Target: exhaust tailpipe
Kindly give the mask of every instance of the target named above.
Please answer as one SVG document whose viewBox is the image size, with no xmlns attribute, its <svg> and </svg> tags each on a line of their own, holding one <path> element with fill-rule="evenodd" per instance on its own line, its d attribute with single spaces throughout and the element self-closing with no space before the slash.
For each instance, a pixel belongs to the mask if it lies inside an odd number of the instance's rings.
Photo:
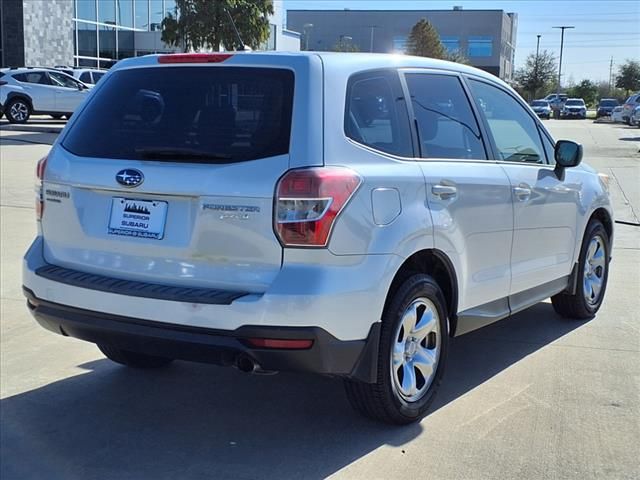
<svg viewBox="0 0 640 480">
<path fill-rule="evenodd" d="M 263 370 L 259 364 L 249 356 L 244 354 L 240 354 L 236 359 L 235 365 L 240 371 L 257 375 L 274 375 L 278 373 L 277 371 Z"/>
</svg>

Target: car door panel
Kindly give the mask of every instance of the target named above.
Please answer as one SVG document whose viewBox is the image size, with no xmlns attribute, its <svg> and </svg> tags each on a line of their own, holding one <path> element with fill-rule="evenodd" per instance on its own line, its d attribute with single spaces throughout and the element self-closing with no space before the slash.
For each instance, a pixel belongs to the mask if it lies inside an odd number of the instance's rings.
<svg viewBox="0 0 640 480">
<path fill-rule="evenodd" d="M 42 71 L 31 71 L 29 72 L 16 75 L 13 77 L 19 81 L 21 86 L 30 97 L 32 105 L 34 111 L 53 111 L 55 108 L 55 95 L 46 72 Z"/>
<path fill-rule="evenodd" d="M 429 161 L 420 162 L 427 184 L 428 201 L 434 226 L 434 240 L 436 248 L 444 252 L 452 261 L 459 275 L 459 311 L 508 297 L 510 286 L 510 257 L 513 223 L 513 208 L 510 183 L 503 169 L 496 163 L 459 161 Z M 455 187 L 455 193 L 437 194 L 444 187 Z"/>
<path fill-rule="evenodd" d="M 511 184 L 514 220 L 513 241 L 511 255 L 511 266 L 512 276 L 510 294 L 516 294 L 556 280 L 571 273 L 576 235 L 576 226 L 581 185 L 570 181 L 565 177 L 559 178 L 554 170 L 553 160 L 549 158 L 551 147 L 543 143 L 537 121 L 520 102 L 508 92 L 494 85 L 479 80 L 468 79 L 469 85 L 489 131 L 495 157 L 500 163 Z"/>
<path fill-rule="evenodd" d="M 79 83 L 70 77 L 59 72 L 50 72 L 49 74 L 52 79 L 53 88 L 55 92 L 55 110 L 62 113 L 72 113 L 86 96 L 88 90 L 80 90 L 78 87 Z"/>
<path fill-rule="evenodd" d="M 486 161 L 487 152 L 483 142 L 481 132 L 463 85 L 458 77 L 449 73 L 406 70 L 403 75 L 411 101 L 411 113 L 415 120 L 420 148 L 421 166 L 427 185 L 427 200 L 433 221 L 435 247 L 445 253 L 451 259 L 458 274 L 459 289 L 458 310 L 462 311 L 508 297 L 510 287 L 510 257 L 513 223 L 513 208 L 510 183 L 504 170 L 495 162 Z"/>
<path fill-rule="evenodd" d="M 512 268 L 512 279 L 511 294 L 517 293 L 569 274 L 572 267 L 572 260 L 576 237 L 575 222 L 581 185 L 568 183 L 557 178 L 553 166 L 548 165 L 537 167 L 528 165 L 502 164 L 514 189 L 514 234 L 511 264 Z M 518 198 L 515 189 L 522 185 L 527 185 L 531 192 L 527 198 Z"/>
</svg>

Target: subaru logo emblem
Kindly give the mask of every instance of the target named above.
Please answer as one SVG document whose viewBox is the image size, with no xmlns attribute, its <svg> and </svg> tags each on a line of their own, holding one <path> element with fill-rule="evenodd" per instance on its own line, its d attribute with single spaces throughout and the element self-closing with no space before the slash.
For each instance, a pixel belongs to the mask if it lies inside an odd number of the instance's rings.
<svg viewBox="0 0 640 480">
<path fill-rule="evenodd" d="M 119 171 L 116 175 L 116 179 L 118 183 L 125 187 L 133 188 L 138 186 L 142 183 L 144 179 L 144 175 L 139 170 L 135 169 L 126 169 Z"/>
</svg>

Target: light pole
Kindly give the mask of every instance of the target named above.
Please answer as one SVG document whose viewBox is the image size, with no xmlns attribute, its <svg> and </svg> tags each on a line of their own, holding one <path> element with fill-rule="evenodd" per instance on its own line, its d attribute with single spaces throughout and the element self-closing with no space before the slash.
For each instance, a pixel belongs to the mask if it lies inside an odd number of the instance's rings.
<svg viewBox="0 0 640 480">
<path fill-rule="evenodd" d="M 561 71 L 562 67 L 563 47 L 564 33 L 565 29 L 571 29 L 576 28 L 573 26 L 555 26 L 551 28 L 561 29 L 561 45 L 560 49 L 559 68 L 558 75 L 557 94 L 561 93 L 560 92 L 561 86 Z"/>
<path fill-rule="evenodd" d="M 315 26 L 311 23 L 307 23 L 303 25 L 303 29 L 305 33 L 305 51 L 309 51 L 309 42 L 310 30 Z"/>
<path fill-rule="evenodd" d="M 370 44 L 370 52 L 373 53 L 374 41 L 374 31 L 376 28 L 380 28 L 380 26 L 376 25 L 370 25 L 369 28 L 371 29 Z"/>
<path fill-rule="evenodd" d="M 534 71 L 534 75 L 536 83 L 533 85 L 537 85 L 538 80 L 539 60 L 539 49 L 541 34 L 537 34 L 537 43 L 536 54 Z M 537 86 L 534 90 L 533 94 L 534 98 L 535 99 L 537 95 Z"/>
</svg>

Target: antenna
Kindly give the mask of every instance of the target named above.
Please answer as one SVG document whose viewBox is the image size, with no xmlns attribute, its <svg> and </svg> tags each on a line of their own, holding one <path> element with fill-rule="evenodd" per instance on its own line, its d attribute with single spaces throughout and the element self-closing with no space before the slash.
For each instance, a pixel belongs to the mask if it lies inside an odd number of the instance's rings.
<svg viewBox="0 0 640 480">
<path fill-rule="evenodd" d="M 244 51 L 246 48 L 244 43 L 242 40 L 238 30 L 234 21 L 228 9 L 225 7 L 224 9 L 229 19 L 234 30 L 240 45 L 240 50 Z"/>
</svg>

